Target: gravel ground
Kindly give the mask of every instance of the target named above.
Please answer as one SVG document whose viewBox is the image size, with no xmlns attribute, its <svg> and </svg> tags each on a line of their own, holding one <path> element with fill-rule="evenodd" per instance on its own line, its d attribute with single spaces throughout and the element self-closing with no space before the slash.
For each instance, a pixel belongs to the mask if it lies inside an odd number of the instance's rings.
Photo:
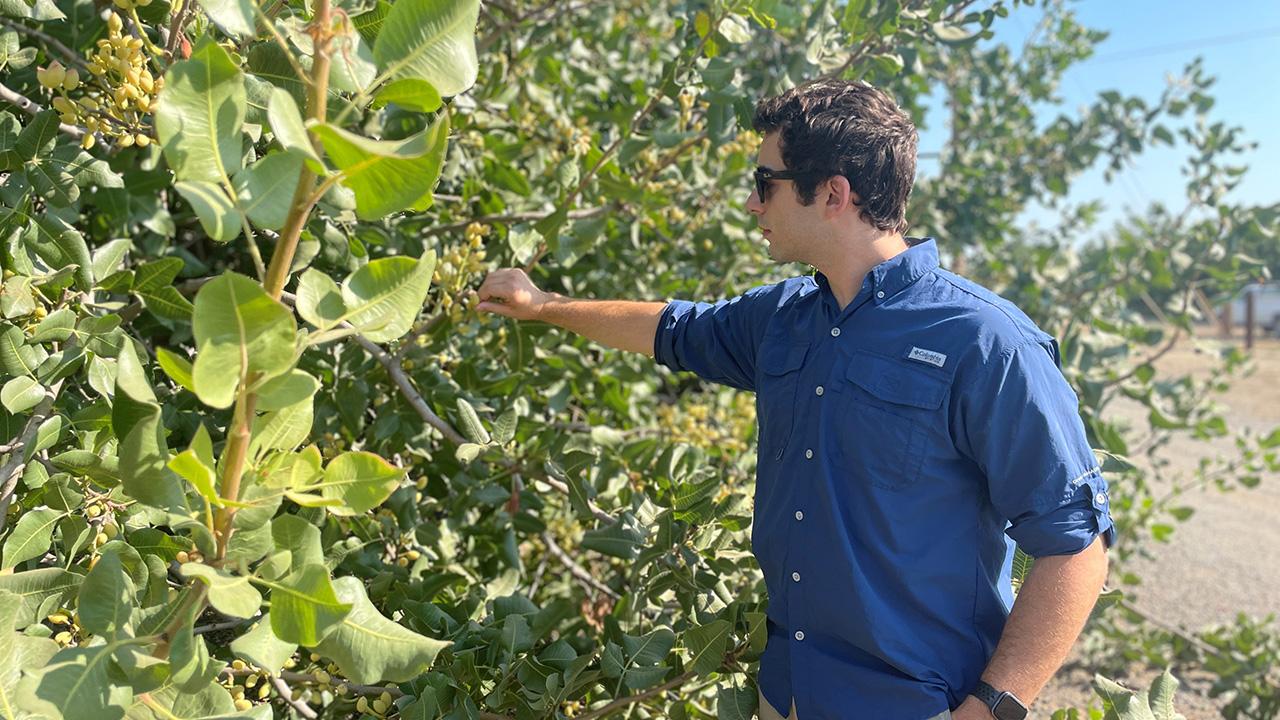
<svg viewBox="0 0 1280 720">
<path fill-rule="evenodd" d="M 1151 556 L 1134 562 L 1132 567 L 1145 581 L 1128 596 L 1143 613 L 1189 631 L 1234 621 L 1238 611 L 1257 617 L 1280 612 L 1280 570 L 1275 559 L 1280 556 L 1280 476 L 1265 476 L 1260 487 L 1223 494 L 1215 489 L 1184 495 L 1185 505 L 1196 509 L 1193 517 L 1178 526 L 1168 543 L 1148 543 Z M 1264 339 L 1255 346 L 1252 375 L 1236 380 L 1220 400 L 1231 430 L 1246 427 L 1264 435 L 1280 425 L 1280 339 Z M 1032 717 L 1048 717 L 1050 710 L 1063 707 L 1086 708 L 1092 698 L 1091 671 L 1076 664 L 1078 657 L 1074 654 L 1036 702 Z M 1156 364 L 1160 374 L 1190 372 L 1202 377 L 1212 363 L 1210 352 L 1224 343 L 1206 327 L 1196 339 L 1183 341 Z M 1230 437 L 1207 442 L 1179 441 L 1161 450 L 1170 463 L 1162 472 L 1166 484 L 1173 475 L 1190 476 L 1202 456 L 1232 455 L 1237 451 Z M 1176 704 L 1188 720 L 1209 720 L 1220 717 L 1219 703 L 1205 695 L 1209 677 L 1185 677 Z M 1125 678 L 1115 678 L 1130 687 L 1145 688 L 1159 671 L 1135 667 Z M 1116 414 L 1140 426 L 1145 424 L 1145 414 L 1135 402 L 1114 406 Z"/>
</svg>

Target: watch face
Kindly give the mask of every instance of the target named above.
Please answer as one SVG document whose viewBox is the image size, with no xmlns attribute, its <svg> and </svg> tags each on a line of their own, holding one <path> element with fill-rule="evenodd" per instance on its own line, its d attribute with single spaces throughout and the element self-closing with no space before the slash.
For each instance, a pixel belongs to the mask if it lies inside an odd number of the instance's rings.
<svg viewBox="0 0 1280 720">
<path fill-rule="evenodd" d="M 1023 720 L 1027 717 L 1028 711 L 1012 695 L 1004 694 L 992 709 L 992 713 L 997 720 Z"/>
</svg>

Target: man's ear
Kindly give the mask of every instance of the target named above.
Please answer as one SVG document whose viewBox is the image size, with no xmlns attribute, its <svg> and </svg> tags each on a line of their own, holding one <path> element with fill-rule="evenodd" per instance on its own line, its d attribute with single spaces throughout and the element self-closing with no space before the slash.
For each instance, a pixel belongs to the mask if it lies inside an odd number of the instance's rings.
<svg viewBox="0 0 1280 720">
<path fill-rule="evenodd" d="M 827 198 L 826 205 L 837 212 L 847 196 L 848 202 L 854 206 L 858 206 L 861 200 L 857 193 L 853 190 L 847 178 L 838 174 L 827 181 Z"/>
</svg>

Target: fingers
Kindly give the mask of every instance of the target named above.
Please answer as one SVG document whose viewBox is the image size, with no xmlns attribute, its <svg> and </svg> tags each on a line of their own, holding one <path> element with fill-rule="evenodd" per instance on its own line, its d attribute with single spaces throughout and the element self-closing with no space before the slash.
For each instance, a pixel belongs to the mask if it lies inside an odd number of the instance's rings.
<svg viewBox="0 0 1280 720">
<path fill-rule="evenodd" d="M 505 304 L 494 302 L 481 302 L 476 306 L 476 310 L 495 314 L 507 317 L 514 317 L 510 308 Z"/>
</svg>

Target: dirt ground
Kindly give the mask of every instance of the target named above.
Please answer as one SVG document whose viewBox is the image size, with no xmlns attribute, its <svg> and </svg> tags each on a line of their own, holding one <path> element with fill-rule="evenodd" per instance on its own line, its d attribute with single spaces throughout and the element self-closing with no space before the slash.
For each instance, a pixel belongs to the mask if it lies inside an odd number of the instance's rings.
<svg viewBox="0 0 1280 720">
<path fill-rule="evenodd" d="M 1169 543 L 1146 543 L 1152 557 L 1138 561 L 1131 567 L 1145 581 L 1128 596 L 1141 611 L 1170 625 L 1190 631 L 1232 622 L 1239 611 L 1255 617 L 1280 612 L 1280 521 L 1280 477 L 1268 475 L 1257 488 L 1225 493 L 1212 489 L 1183 496 L 1186 505 L 1196 509 L 1189 521 L 1178 523 Z M 1238 378 L 1219 400 L 1232 431 L 1246 427 L 1264 435 L 1280 425 L 1280 339 L 1267 338 L 1254 345 L 1251 376 Z M 1094 673 L 1074 655 L 1036 701 L 1031 717 L 1047 718 L 1052 710 L 1062 707 L 1086 708 L 1092 697 L 1090 682 Z M 1243 339 L 1221 340 L 1213 328 L 1202 328 L 1196 338 L 1184 340 L 1156 364 L 1160 374 L 1190 372 L 1202 377 L 1212 363 L 1213 353 L 1229 341 L 1243 348 Z M 1237 453 L 1230 437 L 1207 442 L 1177 441 L 1161 451 L 1172 463 L 1160 473 L 1166 483 L 1175 474 L 1190 478 L 1201 457 Z M 1175 705 L 1190 720 L 1219 719 L 1221 702 L 1207 697 L 1207 678 L 1184 678 Z M 1130 687 L 1147 688 L 1158 670 L 1134 669 L 1127 678 L 1115 678 Z M 1145 427 L 1145 413 L 1137 403 L 1116 404 L 1116 415 Z"/>
</svg>

